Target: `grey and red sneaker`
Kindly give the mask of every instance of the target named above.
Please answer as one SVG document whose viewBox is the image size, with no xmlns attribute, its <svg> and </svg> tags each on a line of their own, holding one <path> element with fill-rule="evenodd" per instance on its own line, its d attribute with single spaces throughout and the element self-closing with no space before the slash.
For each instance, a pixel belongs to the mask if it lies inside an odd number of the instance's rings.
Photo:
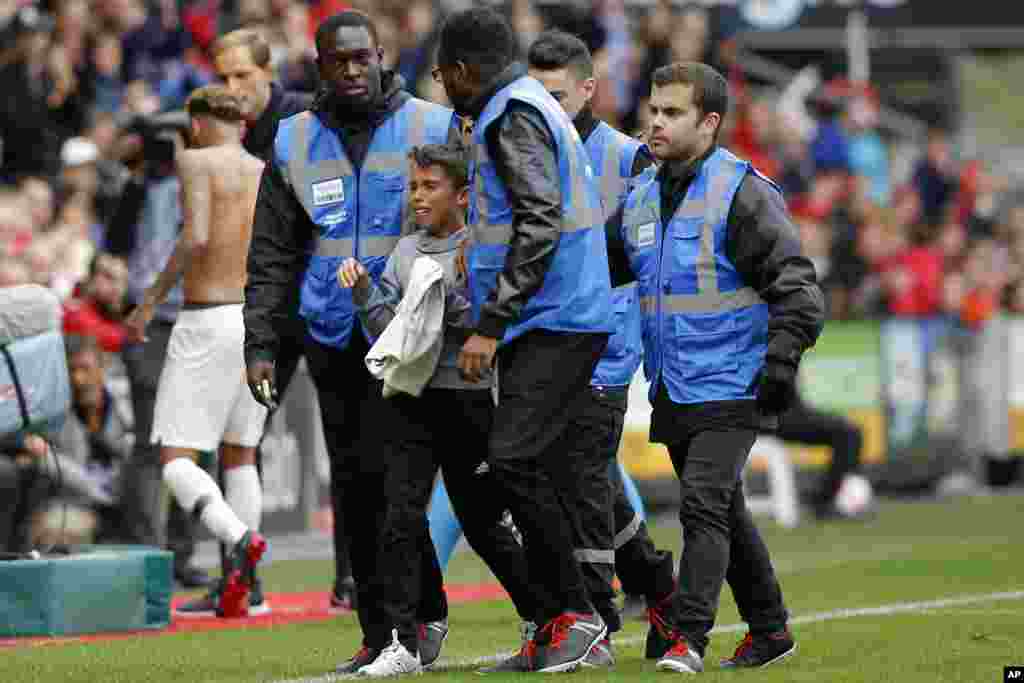
<svg viewBox="0 0 1024 683">
<path fill-rule="evenodd" d="M 249 595 L 253 582 L 254 570 L 267 548 L 267 542 L 261 534 L 250 530 L 239 540 L 228 559 L 227 566 L 228 572 L 225 579 L 220 599 L 218 615 L 227 618 L 247 617 L 249 610 Z"/>
<path fill-rule="evenodd" d="M 604 638 L 607 632 L 607 626 L 598 613 L 585 613 L 565 612 L 547 623 L 538 633 L 536 652 L 534 659 L 535 670 L 544 673 L 574 671 L 587 656 L 593 647 Z"/>
<path fill-rule="evenodd" d="M 374 662 L 381 652 L 363 645 L 352 657 L 336 667 L 335 673 L 345 675 L 349 675 L 356 674 L 361 668 Z"/>
<path fill-rule="evenodd" d="M 479 669 L 477 673 L 481 674 L 502 673 L 524 673 L 533 671 L 533 662 L 536 651 L 536 644 L 534 640 L 537 629 L 536 623 L 531 622 L 522 622 L 520 627 L 522 642 L 521 649 L 511 656 L 492 666 Z"/>
<path fill-rule="evenodd" d="M 615 661 L 611 642 L 609 638 L 604 638 L 593 646 L 589 653 L 582 662 L 581 666 L 587 668 L 611 668 L 615 666 Z"/>
<path fill-rule="evenodd" d="M 755 635 L 748 633 L 738 646 L 732 657 L 721 661 L 721 667 L 726 668 L 756 668 L 766 666 L 795 654 L 797 647 L 790 631 L 786 629 L 767 634 Z"/>
<path fill-rule="evenodd" d="M 679 673 L 687 673 L 694 674 L 704 672 L 703 661 L 700 655 L 690 647 L 686 639 L 680 636 L 673 643 L 664 656 L 660 658 L 656 665 L 656 669 L 660 671 L 669 671 Z"/>
<path fill-rule="evenodd" d="M 418 648 L 422 668 L 426 669 L 435 663 L 438 659 L 449 630 L 447 619 L 419 624 L 417 650 Z"/>
</svg>

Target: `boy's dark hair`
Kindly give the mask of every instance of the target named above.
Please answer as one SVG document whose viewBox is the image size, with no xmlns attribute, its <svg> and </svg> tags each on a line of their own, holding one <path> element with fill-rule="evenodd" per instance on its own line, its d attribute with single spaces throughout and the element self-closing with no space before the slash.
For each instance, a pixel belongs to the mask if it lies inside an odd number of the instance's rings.
<svg viewBox="0 0 1024 683">
<path fill-rule="evenodd" d="M 462 188 L 468 185 L 468 161 L 465 148 L 460 145 L 452 144 L 430 144 L 412 147 L 408 155 L 411 160 L 420 168 L 426 168 L 430 166 L 437 166 L 443 169 L 444 173 L 450 178 L 456 188 Z"/>
<path fill-rule="evenodd" d="M 357 10 L 346 10 L 330 17 L 323 21 L 317 28 L 315 35 L 315 44 L 318 50 L 323 40 L 328 36 L 334 34 L 340 26 L 365 28 L 370 35 L 375 47 L 379 45 L 379 39 L 376 25 L 370 16 Z"/>
<path fill-rule="evenodd" d="M 531 68 L 547 71 L 569 68 L 573 70 L 578 78 L 585 79 L 593 77 L 594 71 L 592 55 L 588 47 L 579 37 L 560 30 L 548 30 L 543 33 L 533 42 L 528 51 L 528 63 Z"/>
<path fill-rule="evenodd" d="M 729 108 L 729 96 L 727 80 L 716 70 L 707 64 L 696 62 L 677 62 L 657 68 L 652 75 L 652 84 L 661 87 L 674 84 L 692 85 L 694 103 L 700 111 L 702 117 L 710 113 L 718 113 L 723 120 Z"/>
<path fill-rule="evenodd" d="M 486 84 L 520 57 L 520 48 L 517 36 L 506 18 L 496 10 L 486 7 L 475 7 L 451 15 L 445 22 L 440 32 L 437 60 L 439 66 L 451 66 L 460 61 L 476 71 L 477 77 Z"/>
</svg>

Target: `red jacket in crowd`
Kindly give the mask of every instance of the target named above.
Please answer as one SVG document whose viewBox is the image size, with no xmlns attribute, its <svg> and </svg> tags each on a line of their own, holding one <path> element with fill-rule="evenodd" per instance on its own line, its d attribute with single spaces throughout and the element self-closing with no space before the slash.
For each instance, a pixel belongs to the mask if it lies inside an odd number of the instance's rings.
<svg viewBox="0 0 1024 683">
<path fill-rule="evenodd" d="M 92 301 L 86 298 L 75 298 L 70 300 L 64 305 L 63 316 L 63 330 L 65 334 L 75 334 L 95 337 L 104 351 L 113 353 L 121 351 L 126 337 L 126 329 L 122 323 L 105 317 Z"/>
</svg>

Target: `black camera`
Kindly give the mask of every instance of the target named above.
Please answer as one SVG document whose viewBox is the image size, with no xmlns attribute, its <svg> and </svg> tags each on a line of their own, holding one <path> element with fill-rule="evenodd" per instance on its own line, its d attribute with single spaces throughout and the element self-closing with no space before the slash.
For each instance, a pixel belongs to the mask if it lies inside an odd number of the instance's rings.
<svg viewBox="0 0 1024 683">
<path fill-rule="evenodd" d="M 185 111 L 178 110 L 146 116 L 140 115 L 136 116 L 124 126 L 125 132 L 138 134 L 142 141 L 141 155 L 147 163 L 160 164 L 166 164 L 173 163 L 176 150 L 176 136 L 180 134 L 184 140 L 188 140 L 189 118 Z"/>
</svg>

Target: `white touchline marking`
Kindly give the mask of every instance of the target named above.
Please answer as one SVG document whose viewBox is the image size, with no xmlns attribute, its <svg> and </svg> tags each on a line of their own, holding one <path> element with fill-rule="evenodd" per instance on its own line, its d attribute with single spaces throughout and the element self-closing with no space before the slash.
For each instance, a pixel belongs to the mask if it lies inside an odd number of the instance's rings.
<svg viewBox="0 0 1024 683">
<path fill-rule="evenodd" d="M 924 601 L 893 603 L 874 607 L 846 608 L 808 614 L 791 618 L 788 624 L 795 625 L 861 617 L 882 616 L 919 612 L 990 602 L 1024 600 L 1024 591 L 1011 591 L 976 595 L 971 595 Z M 431 668 L 431 672 L 439 672 L 465 670 L 496 663 L 515 653 L 509 651 L 496 654 L 473 658 L 443 659 Z M 279 680 L 272 683 L 329 683 L 360 678 L 354 675 L 328 674 L 321 676 Z M 646 634 L 613 639 L 615 647 L 627 647 L 643 644 Z M 739 623 L 714 628 L 711 633 L 726 633 L 745 632 L 747 624 Z"/>
</svg>

